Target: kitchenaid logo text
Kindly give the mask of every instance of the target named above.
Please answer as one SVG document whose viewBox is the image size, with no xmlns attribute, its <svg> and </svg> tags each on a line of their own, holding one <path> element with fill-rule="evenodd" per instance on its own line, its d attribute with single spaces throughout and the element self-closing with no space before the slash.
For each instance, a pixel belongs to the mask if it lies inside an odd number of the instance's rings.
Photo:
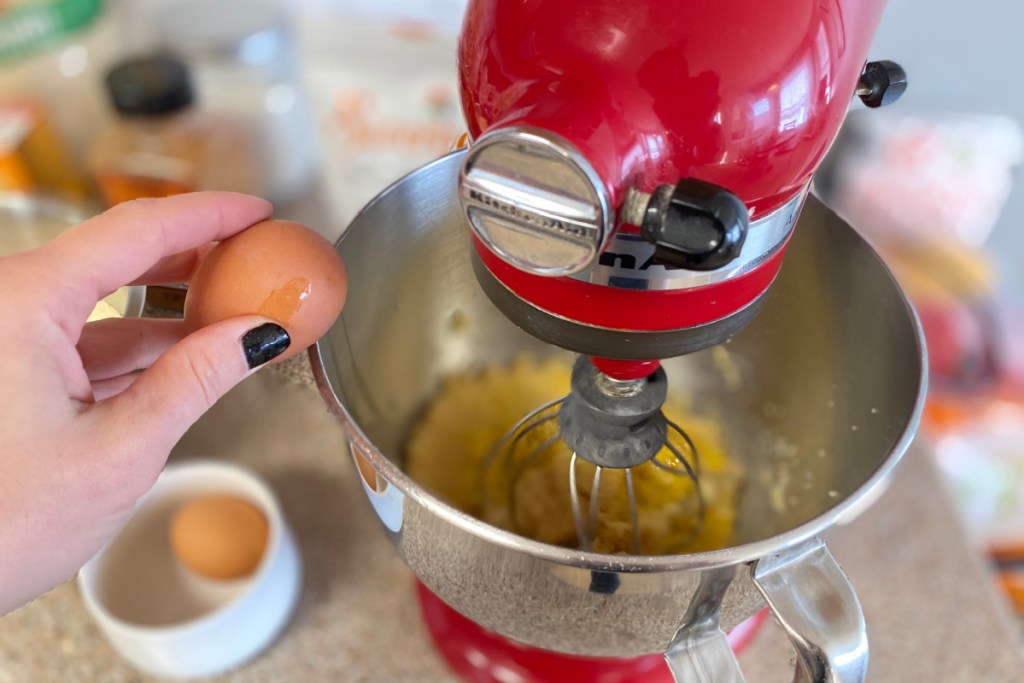
<svg viewBox="0 0 1024 683">
<path fill-rule="evenodd" d="M 654 257 L 654 248 L 653 245 L 649 248 L 651 253 L 644 258 L 641 263 L 637 255 L 625 253 L 616 253 L 608 251 L 602 252 L 599 257 L 599 265 L 617 270 L 646 271 L 653 267 L 668 270 L 681 270 L 681 268 L 655 262 Z"/>
<path fill-rule="evenodd" d="M 686 269 L 657 262 L 655 258 L 655 246 L 635 234 L 615 233 L 608 249 L 599 254 L 597 267 L 611 271 L 609 275 L 614 276 L 618 273 L 629 272 L 634 278 L 644 274 L 649 278 L 656 279 L 666 277 L 666 271 L 685 271 Z"/>
<path fill-rule="evenodd" d="M 561 233 L 578 237 L 585 237 L 588 231 L 586 228 L 568 224 L 558 219 L 539 215 L 532 212 L 525 211 L 511 204 L 503 202 L 491 196 L 471 188 L 468 195 L 471 201 L 487 206 L 509 217 L 521 222 L 547 230 Z"/>
</svg>

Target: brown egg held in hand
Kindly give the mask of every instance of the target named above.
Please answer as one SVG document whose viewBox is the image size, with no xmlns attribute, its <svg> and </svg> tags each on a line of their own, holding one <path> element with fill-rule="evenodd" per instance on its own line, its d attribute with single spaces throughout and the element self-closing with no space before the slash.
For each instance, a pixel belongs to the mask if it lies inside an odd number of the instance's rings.
<svg viewBox="0 0 1024 683">
<path fill-rule="evenodd" d="M 253 314 L 265 316 L 282 325 L 292 338 L 290 348 L 276 360 L 283 360 L 303 350 L 317 341 L 330 327 L 341 312 L 347 289 L 346 275 L 343 262 L 332 244 L 312 229 L 292 221 L 268 220 L 254 225 L 216 245 L 205 258 L 190 281 L 184 311 L 186 324 L 191 331 L 231 317 Z"/>
<path fill-rule="evenodd" d="M 171 545 L 175 554 L 184 565 L 199 575 L 213 579 L 235 579 L 248 576 L 256 570 L 265 552 L 268 538 L 268 523 L 262 512 L 252 504 L 238 497 L 227 495 L 211 495 L 197 498 L 183 505 L 173 517 L 170 530 Z"/>
</svg>

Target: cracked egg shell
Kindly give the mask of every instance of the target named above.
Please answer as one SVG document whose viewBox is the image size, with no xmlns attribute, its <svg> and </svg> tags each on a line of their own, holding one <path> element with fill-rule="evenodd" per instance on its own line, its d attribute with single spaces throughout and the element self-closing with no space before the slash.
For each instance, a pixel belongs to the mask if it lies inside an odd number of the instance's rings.
<svg viewBox="0 0 1024 683">
<path fill-rule="evenodd" d="M 294 355 L 316 342 L 334 323 L 341 311 L 347 291 L 347 279 L 343 262 L 333 245 L 313 229 L 292 221 L 268 220 L 256 224 L 217 244 L 202 261 L 190 281 L 184 308 L 185 325 L 192 331 L 216 322 L 241 315 L 259 315 L 280 323 L 292 337 L 288 350 L 275 360 L 279 361 Z"/>
</svg>

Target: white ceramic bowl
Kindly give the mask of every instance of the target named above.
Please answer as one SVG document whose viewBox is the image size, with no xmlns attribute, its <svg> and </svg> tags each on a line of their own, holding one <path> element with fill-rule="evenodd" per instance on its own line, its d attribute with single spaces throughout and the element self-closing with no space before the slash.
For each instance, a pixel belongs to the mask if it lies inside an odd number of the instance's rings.
<svg viewBox="0 0 1024 683">
<path fill-rule="evenodd" d="M 217 462 L 192 462 L 168 466 L 150 492 L 140 499 L 133 517 L 123 530 L 83 568 L 77 577 L 84 603 L 112 645 L 127 661 L 142 671 L 159 676 L 186 678 L 213 675 L 243 664 L 268 646 L 289 620 L 301 590 L 301 561 L 294 538 L 269 487 L 254 475 L 238 466 Z M 268 519 L 269 535 L 266 552 L 255 572 L 247 578 L 229 581 L 205 579 L 187 569 L 174 557 L 169 540 L 170 519 L 181 504 L 200 495 L 216 493 L 237 495 L 256 505 Z"/>
</svg>

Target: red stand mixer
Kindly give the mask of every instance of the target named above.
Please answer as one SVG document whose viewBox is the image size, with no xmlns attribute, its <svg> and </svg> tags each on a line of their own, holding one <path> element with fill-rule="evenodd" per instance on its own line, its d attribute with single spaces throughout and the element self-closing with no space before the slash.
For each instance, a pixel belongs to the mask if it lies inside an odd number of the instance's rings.
<svg viewBox="0 0 1024 683">
<path fill-rule="evenodd" d="M 896 100 L 907 86 L 905 74 L 894 62 L 864 62 L 885 1 L 806 0 L 781 6 L 747 0 L 626 3 L 619 0 L 573 2 L 473 0 L 465 18 L 458 52 L 461 99 L 471 141 L 459 178 L 459 195 L 472 232 L 476 275 L 492 302 L 514 323 L 543 340 L 591 358 L 577 360 L 570 395 L 529 415 L 506 436 L 505 444 L 521 440 L 525 431 L 557 418 L 560 436 L 573 448 L 572 474 L 577 456 L 601 467 L 626 468 L 651 460 L 666 442 L 700 492 L 698 453 L 682 428 L 664 420 L 658 409 L 666 396 L 659 361 L 721 343 L 743 329 L 760 310 L 777 273 L 814 173 L 832 143 L 855 93 L 871 108 Z M 574 495 L 573 506 L 581 548 L 589 549 L 595 533 Z M 627 479 L 634 533 L 637 515 L 631 479 Z M 523 459 L 529 462 L 549 445 L 546 441 Z"/>
<path fill-rule="evenodd" d="M 474 623 L 451 636 L 470 643 L 460 655 L 472 681 L 548 681 L 542 677 L 504 678 L 473 663 L 485 645 L 502 656 L 523 645 L 573 656 L 626 659 L 662 652 L 676 681 L 742 681 L 724 632 L 769 607 L 797 649 L 799 679 L 820 683 L 863 682 L 868 660 L 863 614 L 852 588 L 819 536 L 872 498 L 909 443 L 920 414 L 924 381 L 921 339 L 913 314 L 884 266 L 856 234 L 807 191 L 855 96 L 872 108 L 895 101 L 907 86 L 904 72 L 893 62 L 865 62 L 885 0 L 797 0 L 780 6 L 748 0 L 675 0 L 668 2 L 470 0 L 459 44 L 459 81 L 469 136 L 468 149 L 427 165 L 394 184 L 357 215 L 337 247 L 350 258 L 350 290 L 344 313 L 310 357 L 322 395 L 346 428 L 366 491 L 397 549 L 430 592 L 420 595 L 429 621 Z M 455 509 L 432 496 L 404 470 L 401 439 L 447 376 L 507 361 L 523 350 L 549 353 L 553 345 L 578 354 L 568 394 L 527 414 L 485 457 L 485 467 L 520 446 L 532 449 L 511 463 L 520 471 L 559 440 L 571 449 L 566 485 L 578 542 L 572 547 L 538 542 Z M 735 432 L 735 454 L 752 468 L 769 457 L 743 423 L 765 405 L 784 406 L 775 428 L 793 438 L 794 463 L 815 478 L 804 507 L 776 516 L 760 483 L 749 486 L 741 515 L 747 525 L 726 549 L 695 553 L 647 551 L 637 533 L 638 506 L 630 473 L 666 448 L 678 459 L 672 474 L 691 479 L 702 517 L 700 457 L 685 430 L 661 413 L 669 389 L 664 363 L 703 383 L 699 401 L 724 405 L 724 428 Z M 633 545 L 609 552 L 596 545 L 600 472 L 621 469 Z M 728 391 L 700 351 L 734 338 L 732 350 L 747 363 L 751 382 Z M 578 461 L 594 472 L 587 506 L 578 492 Z M 555 436 L 524 439 L 530 431 L 555 423 Z M 805 235 L 789 242 L 804 205 Z M 619 673 L 581 680 L 638 681 Z M 853 420 L 876 419 L 871 429 L 850 428 Z M 466 258 L 466 227 L 473 239 Z"/>
<path fill-rule="evenodd" d="M 476 275 L 488 297 L 513 322 L 540 339 L 579 354 L 568 395 L 525 416 L 487 459 L 537 460 L 559 436 L 572 450 L 569 485 L 580 548 L 593 547 L 597 511 L 585 511 L 577 493 L 577 460 L 595 465 L 591 500 L 596 506 L 603 468 L 624 470 L 633 535 L 638 536 L 632 467 L 648 461 L 694 482 L 700 520 L 706 507 L 700 487 L 700 456 L 685 430 L 662 415 L 667 383 L 658 361 L 722 343 L 744 328 L 759 312 L 779 269 L 814 173 L 834 139 L 855 93 L 872 108 L 896 100 L 907 86 L 904 71 L 893 62 L 864 62 L 884 5 L 883 0 L 802 0 L 779 8 L 751 1 L 646 3 L 476 0 L 469 5 L 458 48 L 461 97 L 471 142 L 459 175 L 459 197 L 472 232 Z M 513 451 L 527 433 L 557 420 L 558 434 L 521 455 Z M 669 469 L 654 457 L 666 446 L 679 463 Z M 632 551 L 645 551 L 635 537 Z"/>
</svg>

